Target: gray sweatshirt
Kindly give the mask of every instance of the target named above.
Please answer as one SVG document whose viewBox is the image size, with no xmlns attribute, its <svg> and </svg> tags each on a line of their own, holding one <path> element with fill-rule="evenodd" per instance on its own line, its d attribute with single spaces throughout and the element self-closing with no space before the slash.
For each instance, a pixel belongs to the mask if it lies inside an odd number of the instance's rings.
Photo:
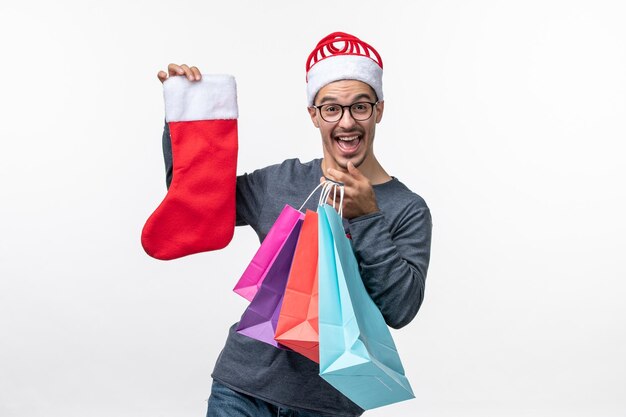
<svg viewBox="0 0 626 417">
<path fill-rule="evenodd" d="M 395 177 L 388 182 L 373 186 L 380 212 L 344 221 L 344 228 L 349 235 L 365 287 L 390 327 L 397 329 L 407 325 L 415 316 L 423 300 L 425 280 L 429 262 L 432 223 L 429 209 L 423 199 L 411 191 Z M 224 347 L 211 374 L 213 378 L 235 390 L 264 400 L 277 405 L 335 416 L 359 416 L 364 411 L 340 393 L 320 377 L 318 364 L 297 353 L 279 349 L 235 332 L 236 324 L 231 327 Z M 250 225 L 262 242 L 286 203 L 298 209 L 311 191 L 317 186 L 322 175 L 321 158 L 303 164 L 297 159 L 292 159 L 238 177 L 236 193 L 237 226 Z M 166 169 L 166 180 L 168 188 L 172 178 L 172 157 L 169 129 L 166 123 L 163 136 L 163 146 Z M 302 208 L 315 211 L 318 199 L 317 195 Z M 405 356 L 410 350 L 400 350 Z M 242 258 L 244 264 L 250 261 Z"/>
</svg>

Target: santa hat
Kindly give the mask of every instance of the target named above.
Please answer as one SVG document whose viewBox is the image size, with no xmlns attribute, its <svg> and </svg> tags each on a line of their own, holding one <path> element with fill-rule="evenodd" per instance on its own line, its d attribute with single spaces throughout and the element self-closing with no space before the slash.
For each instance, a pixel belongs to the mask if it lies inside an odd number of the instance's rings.
<svg viewBox="0 0 626 417">
<path fill-rule="evenodd" d="M 307 97 L 309 106 L 313 105 L 316 94 L 326 85 L 332 82 L 342 80 L 356 80 L 364 82 L 373 88 L 379 101 L 383 101 L 382 82 L 383 63 L 380 55 L 373 47 L 354 36 L 343 32 L 334 32 L 320 40 L 315 48 L 308 57 L 306 65 L 307 77 Z"/>
</svg>

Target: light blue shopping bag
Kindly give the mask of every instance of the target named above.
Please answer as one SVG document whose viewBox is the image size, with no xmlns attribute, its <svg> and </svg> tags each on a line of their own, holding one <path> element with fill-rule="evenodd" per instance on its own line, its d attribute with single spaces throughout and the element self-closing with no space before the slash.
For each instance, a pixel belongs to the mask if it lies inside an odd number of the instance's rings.
<svg viewBox="0 0 626 417">
<path fill-rule="evenodd" d="M 362 408 L 366 410 L 413 398 L 414 394 L 406 377 L 392 337 L 380 311 L 368 294 L 361 279 L 357 262 L 339 216 L 333 207 L 323 204 L 318 207 L 319 247 L 319 326 L 320 376 Z"/>
</svg>

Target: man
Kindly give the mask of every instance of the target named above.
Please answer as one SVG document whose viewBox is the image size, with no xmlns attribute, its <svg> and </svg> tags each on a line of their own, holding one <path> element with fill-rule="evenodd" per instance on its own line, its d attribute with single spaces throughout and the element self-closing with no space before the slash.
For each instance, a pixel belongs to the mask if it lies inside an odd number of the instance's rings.
<svg viewBox="0 0 626 417">
<path fill-rule="evenodd" d="M 308 111 L 314 126 L 319 129 L 322 140 L 323 157 L 303 164 L 296 158 L 237 177 L 236 202 L 237 225 L 251 225 L 262 242 L 285 204 L 298 208 L 310 192 L 325 177 L 345 184 L 343 215 L 346 232 L 351 239 L 364 284 L 389 326 L 400 329 L 415 317 L 423 299 L 425 279 L 429 261 L 432 223 L 429 210 L 423 199 L 387 173 L 375 157 L 373 146 L 376 126 L 382 119 L 384 108 L 382 89 L 382 59 L 372 47 L 353 36 L 343 33 L 333 33 L 320 41 L 307 62 L 307 81 Z M 208 417 L 232 417 L 293 416 L 310 417 L 333 416 L 358 416 L 364 411 L 318 376 L 318 364 L 297 353 L 279 349 L 237 333 L 234 325 L 230 330 L 225 346 L 218 359 L 212 375 L 214 380 L 208 408 Z M 198 68 L 185 65 L 169 64 L 167 73 L 161 70 L 157 76 L 163 83 L 168 77 L 183 76 L 192 81 L 200 81 L 202 77 Z M 163 137 L 168 187 L 171 180 L 172 166 L 169 129 L 166 123 Z M 311 200 L 305 207 L 314 211 L 317 204 Z"/>
</svg>

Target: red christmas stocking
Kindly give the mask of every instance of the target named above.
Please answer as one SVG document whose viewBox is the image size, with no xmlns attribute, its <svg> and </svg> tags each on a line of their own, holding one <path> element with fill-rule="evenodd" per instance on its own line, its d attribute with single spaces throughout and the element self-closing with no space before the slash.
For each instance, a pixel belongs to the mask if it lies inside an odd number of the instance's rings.
<svg viewBox="0 0 626 417">
<path fill-rule="evenodd" d="M 181 76 L 172 77 L 164 82 L 165 115 L 170 130 L 173 162 L 173 178 L 166 197 L 147 221 L 142 232 L 141 241 L 146 253 L 157 259 L 168 260 L 196 253 L 224 248 L 231 241 L 235 226 L 235 200 L 237 151 L 238 147 L 236 85 L 233 77 L 226 75 L 203 75 L 201 81 L 192 82 Z"/>
</svg>

